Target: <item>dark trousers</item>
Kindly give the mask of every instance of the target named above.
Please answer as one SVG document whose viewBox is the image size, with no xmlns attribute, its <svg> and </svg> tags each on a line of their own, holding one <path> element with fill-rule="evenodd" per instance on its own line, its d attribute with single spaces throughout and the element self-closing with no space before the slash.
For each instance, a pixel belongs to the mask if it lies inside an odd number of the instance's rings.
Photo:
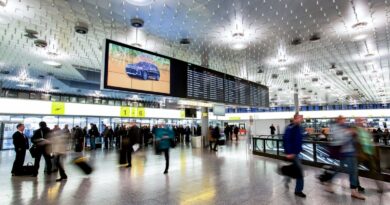
<svg viewBox="0 0 390 205">
<path fill-rule="evenodd" d="M 109 143 L 109 138 L 108 137 L 104 137 L 104 148 L 107 149 L 108 149 L 108 143 L 109 145 L 108 141 Z"/>
<path fill-rule="evenodd" d="M 216 150 L 217 150 L 218 140 L 217 138 L 214 142 L 214 145 L 213 149 Z"/>
<path fill-rule="evenodd" d="M 122 147 L 121 151 L 120 152 L 120 159 L 122 159 L 120 163 L 124 163 L 127 162 L 130 167 L 132 163 L 131 162 L 132 158 L 131 154 L 132 156 L 132 151 L 128 148 Z"/>
<path fill-rule="evenodd" d="M 91 149 L 96 149 L 96 146 L 95 137 L 90 137 L 90 141 Z"/>
<path fill-rule="evenodd" d="M 115 147 L 118 148 L 120 147 L 120 136 L 116 136 L 115 139 Z"/>
<path fill-rule="evenodd" d="M 165 167 L 165 171 L 168 171 L 169 167 L 169 149 L 164 149 L 160 151 L 164 152 L 164 155 L 166 163 Z"/>
<path fill-rule="evenodd" d="M 57 158 L 56 163 L 56 167 L 57 165 L 60 175 L 60 176 L 62 179 L 67 178 L 67 176 L 65 172 L 62 159 L 64 158 L 64 155 L 63 154 L 59 154 L 55 157 Z"/>
<path fill-rule="evenodd" d="M 23 174 L 23 166 L 25 158 L 26 153 L 26 149 L 21 149 L 23 150 L 15 150 L 16 154 L 11 173 L 17 175 Z"/>
<path fill-rule="evenodd" d="M 47 152 L 43 150 L 45 149 L 40 148 L 42 149 L 38 152 L 36 157 L 35 158 L 34 164 L 35 174 L 38 174 L 38 172 L 40 165 L 40 161 L 43 154 L 44 159 L 46 163 L 47 170 L 52 170 L 51 157 L 50 155 L 46 153 Z"/>
<path fill-rule="evenodd" d="M 296 183 L 295 192 L 302 192 L 304 187 L 303 171 L 300 159 L 298 155 L 293 159 L 293 164 L 295 164 L 295 166 L 299 169 L 300 175 L 297 179 L 296 177 Z"/>
</svg>

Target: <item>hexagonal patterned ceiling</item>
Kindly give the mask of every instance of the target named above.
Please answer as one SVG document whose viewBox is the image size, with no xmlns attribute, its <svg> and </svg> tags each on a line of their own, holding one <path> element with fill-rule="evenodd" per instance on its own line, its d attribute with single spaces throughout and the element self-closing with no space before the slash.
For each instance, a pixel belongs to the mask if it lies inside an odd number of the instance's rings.
<svg viewBox="0 0 390 205">
<path fill-rule="evenodd" d="M 222 0 L 22 0 L 0 0 L 0 69 L 11 74 L 0 74 L 4 87 L 9 88 L 28 85 L 31 89 L 42 90 L 57 86 L 64 92 L 75 92 L 79 89 L 68 85 L 62 81 L 89 82 L 79 69 L 98 72 L 103 68 L 102 46 L 104 39 L 108 38 L 128 44 L 138 43 L 145 49 L 200 65 L 205 65 L 213 69 L 270 86 L 272 106 L 293 104 L 293 93 L 298 91 L 302 104 L 318 104 L 382 102 L 389 102 L 389 40 L 390 3 L 386 0 L 258 0 L 254 1 Z M 140 18 L 144 20 L 144 26 L 138 30 L 131 26 L 131 18 Z M 75 26 L 88 26 L 88 34 L 75 33 Z M 38 39 L 43 40 L 48 44 L 45 48 L 37 47 L 34 42 Z M 190 45 L 179 44 L 182 38 L 189 39 Z M 52 77 L 43 79 L 38 77 L 49 73 Z"/>
</svg>

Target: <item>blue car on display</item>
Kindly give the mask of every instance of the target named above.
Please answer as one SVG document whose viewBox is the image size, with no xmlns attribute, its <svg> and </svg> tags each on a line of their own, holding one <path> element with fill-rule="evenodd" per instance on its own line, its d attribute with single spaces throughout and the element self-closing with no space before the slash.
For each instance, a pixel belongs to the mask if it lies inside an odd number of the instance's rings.
<svg viewBox="0 0 390 205">
<path fill-rule="evenodd" d="M 129 77 L 136 77 L 140 78 L 144 80 L 153 79 L 157 81 L 159 81 L 160 77 L 160 73 L 157 66 L 151 63 L 145 62 L 137 62 L 139 63 L 132 64 L 128 64 L 125 69 L 126 69 L 126 72 Z"/>
</svg>

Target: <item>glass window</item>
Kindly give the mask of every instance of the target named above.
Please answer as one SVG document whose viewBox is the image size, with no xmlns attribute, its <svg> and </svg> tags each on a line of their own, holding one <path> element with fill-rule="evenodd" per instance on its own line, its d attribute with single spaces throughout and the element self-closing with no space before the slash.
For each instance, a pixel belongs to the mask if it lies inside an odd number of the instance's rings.
<svg viewBox="0 0 390 205">
<path fill-rule="evenodd" d="M 109 118 L 100 118 L 100 128 L 101 132 L 105 131 L 102 129 L 104 129 L 103 125 L 110 126 L 112 126 L 111 121 L 111 119 Z"/>
<path fill-rule="evenodd" d="M 99 98 L 94 98 L 94 104 L 102 104 L 102 100 Z"/>
<path fill-rule="evenodd" d="M 15 91 L 11 91 L 9 90 L 7 91 L 6 92 L 6 96 L 10 98 L 17 98 L 18 94 L 19 93 Z"/>
<path fill-rule="evenodd" d="M 85 128 L 83 127 L 87 126 L 87 119 L 84 117 L 74 117 L 74 126 L 78 126 L 77 125 L 81 127 L 81 128 Z"/>
<path fill-rule="evenodd" d="M 60 96 L 56 95 L 52 95 L 50 99 L 50 100 L 55 102 L 60 101 Z"/>
<path fill-rule="evenodd" d="M 121 101 L 120 100 L 116 100 L 115 102 L 115 106 L 121 106 Z"/>
<path fill-rule="evenodd" d="M 70 97 L 70 102 L 75 103 L 77 103 L 77 97 Z"/>
<path fill-rule="evenodd" d="M 68 129 L 72 129 L 74 126 L 73 117 L 64 117 L 60 116 L 59 119 L 59 126 L 62 130 L 65 126 L 66 125 L 68 125 Z"/>
<path fill-rule="evenodd" d="M 87 97 L 86 103 L 89 104 L 93 104 L 93 97 Z"/>
<path fill-rule="evenodd" d="M 69 102 L 70 100 L 69 96 L 61 96 L 61 101 L 64 102 Z"/>
<path fill-rule="evenodd" d="M 122 106 L 127 106 L 128 104 L 128 102 L 123 100 L 122 102 Z"/>
<path fill-rule="evenodd" d="M 10 121 L 13 122 L 23 122 L 24 118 L 22 115 L 14 115 L 16 116 L 11 116 Z"/>
<path fill-rule="evenodd" d="M 43 121 L 41 116 L 25 116 L 24 120 L 25 128 L 25 135 L 28 137 L 32 137 L 33 133 L 33 131 L 39 128 L 39 122 Z"/>
<path fill-rule="evenodd" d="M 78 98 L 79 102 L 80 103 L 86 103 L 86 98 L 84 97 L 80 97 Z"/>
<path fill-rule="evenodd" d="M 102 99 L 102 100 L 101 104 L 106 105 L 108 104 L 108 100 L 106 99 Z"/>
<path fill-rule="evenodd" d="M 30 93 L 30 99 L 41 99 L 41 94 L 39 93 Z"/>
<path fill-rule="evenodd" d="M 55 125 L 58 125 L 59 121 L 58 122 L 58 117 L 56 116 L 43 116 L 42 121 L 46 122 L 48 128 L 49 127 L 51 129 L 53 129 Z"/>
<path fill-rule="evenodd" d="M 29 93 L 23 92 L 18 92 L 18 98 L 27 99 L 29 99 Z"/>
<path fill-rule="evenodd" d="M 113 100 L 108 100 L 108 105 L 114 105 L 115 103 L 115 101 Z"/>
<path fill-rule="evenodd" d="M 97 117 L 88 117 L 87 120 L 88 126 L 87 124 L 89 130 L 91 127 L 90 125 L 91 123 L 96 124 L 100 132 L 99 125 L 99 118 Z"/>
<path fill-rule="evenodd" d="M 50 100 L 50 95 L 46 93 L 44 93 L 41 95 L 41 99 L 44 100 Z"/>
<path fill-rule="evenodd" d="M 10 121 L 11 116 L 7 115 L 0 115 L 0 121 Z"/>
</svg>

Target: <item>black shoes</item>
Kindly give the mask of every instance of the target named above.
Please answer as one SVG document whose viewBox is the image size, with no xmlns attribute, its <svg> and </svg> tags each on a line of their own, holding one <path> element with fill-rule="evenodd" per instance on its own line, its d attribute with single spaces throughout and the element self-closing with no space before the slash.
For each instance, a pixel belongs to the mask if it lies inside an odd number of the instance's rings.
<svg viewBox="0 0 390 205">
<path fill-rule="evenodd" d="M 357 191 L 358 189 L 358 192 L 364 193 L 365 192 L 365 188 L 361 187 L 362 186 L 358 186 Z"/>
<path fill-rule="evenodd" d="M 165 170 L 163 174 L 167 174 L 168 172 L 168 170 Z"/>
<path fill-rule="evenodd" d="M 131 168 L 131 164 L 129 164 L 125 167 L 130 168 Z"/>
<path fill-rule="evenodd" d="M 295 192 L 295 195 L 302 198 L 306 198 L 306 195 L 302 192 Z"/>
</svg>

